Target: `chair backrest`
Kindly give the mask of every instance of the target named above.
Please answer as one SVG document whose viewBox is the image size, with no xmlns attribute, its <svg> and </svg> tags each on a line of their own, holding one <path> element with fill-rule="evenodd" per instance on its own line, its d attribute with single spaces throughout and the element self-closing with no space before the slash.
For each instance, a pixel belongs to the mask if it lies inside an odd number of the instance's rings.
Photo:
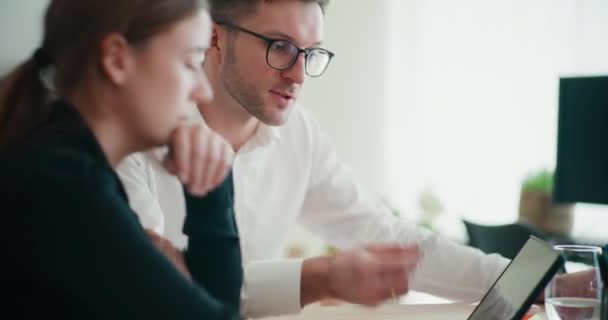
<svg viewBox="0 0 608 320">
<path fill-rule="evenodd" d="M 479 249 L 486 253 L 497 253 L 509 259 L 513 259 L 529 238 L 532 235 L 544 240 L 548 238 L 541 232 L 530 225 L 518 223 L 512 224 L 492 226 L 482 225 L 477 224 L 464 220 L 464 222 L 469 238 L 469 245 Z"/>
</svg>

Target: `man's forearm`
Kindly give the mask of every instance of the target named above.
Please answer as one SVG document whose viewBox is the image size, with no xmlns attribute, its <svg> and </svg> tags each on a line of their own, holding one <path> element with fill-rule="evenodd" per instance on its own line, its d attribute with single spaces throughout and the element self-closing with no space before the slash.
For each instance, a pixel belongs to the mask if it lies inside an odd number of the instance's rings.
<svg viewBox="0 0 608 320">
<path fill-rule="evenodd" d="M 317 257 L 304 260 L 302 265 L 301 278 L 301 292 L 300 299 L 302 307 L 315 302 L 332 296 L 330 292 L 328 284 L 329 282 L 329 257 Z"/>
<path fill-rule="evenodd" d="M 376 306 L 396 294 L 402 295 L 409 291 L 409 276 L 417 266 L 420 254 L 418 247 L 404 247 L 399 244 L 379 244 L 369 246 L 365 248 L 359 248 L 342 251 L 332 256 L 314 258 L 306 260 L 302 263 L 300 291 L 300 297 L 301 307 L 324 298 L 338 299 L 346 302 L 371 306 Z"/>
</svg>

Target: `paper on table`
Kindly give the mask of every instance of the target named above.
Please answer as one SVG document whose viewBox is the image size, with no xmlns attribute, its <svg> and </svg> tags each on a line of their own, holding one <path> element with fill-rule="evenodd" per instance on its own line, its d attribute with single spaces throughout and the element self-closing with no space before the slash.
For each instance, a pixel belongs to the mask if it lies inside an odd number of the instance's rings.
<svg viewBox="0 0 608 320">
<path fill-rule="evenodd" d="M 413 305 L 388 304 L 377 308 L 368 308 L 351 305 L 346 305 L 330 307 L 326 307 L 315 305 L 305 308 L 301 315 L 269 318 L 265 318 L 268 320 L 350 320 L 454 320 L 466 320 L 474 308 L 471 304 L 456 303 L 451 304 Z"/>
</svg>

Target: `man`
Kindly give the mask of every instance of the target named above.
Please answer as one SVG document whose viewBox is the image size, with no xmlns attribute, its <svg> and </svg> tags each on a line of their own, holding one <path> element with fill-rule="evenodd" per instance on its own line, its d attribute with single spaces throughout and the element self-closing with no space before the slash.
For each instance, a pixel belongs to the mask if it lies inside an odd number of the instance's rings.
<svg viewBox="0 0 608 320">
<path fill-rule="evenodd" d="M 323 39 L 323 10 L 328 2 L 321 0 L 218 0 L 212 1 L 212 17 L 216 23 L 211 47 L 204 67 L 214 89 L 215 98 L 212 104 L 199 106 L 200 113 L 210 127 L 226 138 L 236 152 L 233 167 L 236 221 L 239 228 L 245 272 L 243 310 L 246 315 L 256 317 L 297 312 L 306 304 L 328 297 L 374 306 L 393 296 L 412 289 L 459 300 L 478 300 L 508 264 L 506 259 L 454 244 L 393 215 L 358 184 L 345 166 L 339 160 L 315 121 L 295 103 L 307 76 L 321 76 L 334 54 L 320 47 Z M 153 155 L 147 154 L 134 157 L 123 164 L 119 171 L 130 197 L 131 205 L 146 225 L 178 244 L 184 242 L 180 230 L 185 208 L 179 181 L 164 173 Z M 343 251 L 332 257 L 320 257 L 303 260 L 279 260 L 290 225 L 300 223 Z M 356 249 L 374 243 L 393 243 L 397 245 L 377 245 Z M 416 247 L 420 249 L 420 262 Z"/>
</svg>

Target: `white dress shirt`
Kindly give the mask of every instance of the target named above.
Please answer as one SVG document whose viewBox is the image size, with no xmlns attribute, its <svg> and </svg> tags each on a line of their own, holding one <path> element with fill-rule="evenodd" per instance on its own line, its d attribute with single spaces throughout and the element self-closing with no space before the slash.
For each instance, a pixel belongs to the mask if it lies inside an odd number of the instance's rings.
<svg viewBox="0 0 608 320">
<path fill-rule="evenodd" d="M 424 256 L 411 280 L 410 289 L 457 300 L 474 301 L 480 299 L 508 264 L 508 260 L 496 255 L 486 255 L 477 250 L 459 245 L 419 227 L 412 222 L 394 216 L 389 209 L 355 180 L 352 173 L 338 158 L 317 124 L 306 111 L 296 107 L 287 123 L 279 128 L 260 124 L 251 140 L 237 152 L 233 168 L 236 219 L 240 235 L 245 275 L 242 306 L 244 316 L 257 317 L 300 312 L 300 295 L 301 259 L 281 259 L 291 225 L 298 223 L 320 236 L 330 244 L 343 249 L 379 242 L 399 242 L 405 244 L 419 244 Z M 159 160 L 160 152 L 132 155 L 119 166 L 118 171 L 128 193 L 131 207 L 138 213 L 145 227 L 154 229 L 182 247 L 186 241 L 180 229 L 185 216 L 184 196 L 178 180 L 164 171 Z"/>
</svg>

